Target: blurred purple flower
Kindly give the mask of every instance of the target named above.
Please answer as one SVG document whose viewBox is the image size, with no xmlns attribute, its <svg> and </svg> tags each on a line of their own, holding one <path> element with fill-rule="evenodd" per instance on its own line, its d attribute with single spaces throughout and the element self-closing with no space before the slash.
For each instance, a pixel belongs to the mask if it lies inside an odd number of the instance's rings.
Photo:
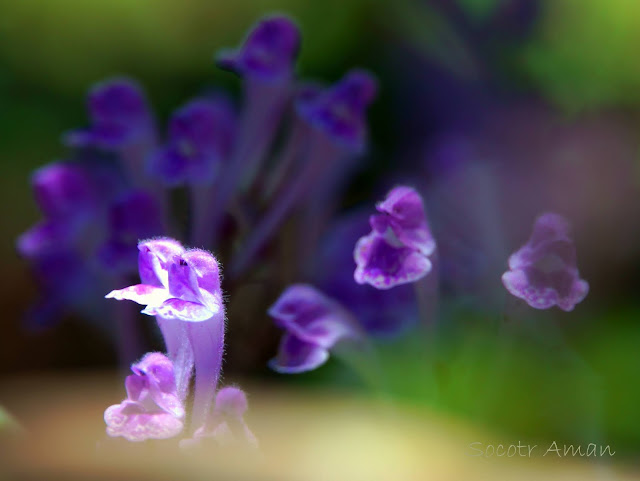
<svg viewBox="0 0 640 481">
<path fill-rule="evenodd" d="M 280 343 L 278 354 L 269 364 L 272 369 L 281 373 L 298 373 L 312 370 L 324 364 L 329 359 L 329 351 L 339 342 L 347 339 L 358 340 L 362 335 L 353 316 L 339 304 L 326 296 L 312 286 L 303 284 L 296 284 L 287 288 L 268 312 L 278 326 L 287 330 Z"/>
<path fill-rule="evenodd" d="M 230 103 L 224 98 L 215 99 L 201 98 L 191 101 L 176 111 L 170 121 L 166 145 L 149 157 L 148 169 L 168 185 L 173 186 L 185 183 L 194 184 L 207 184 L 213 181 L 222 161 L 228 160 L 236 132 L 236 115 Z"/>
<path fill-rule="evenodd" d="M 361 238 L 356 244 L 354 251 L 356 266 L 353 279 L 360 284 L 367 283 L 379 289 L 389 289 L 398 285 L 417 281 L 429 273 L 433 267 L 429 257 L 435 250 L 435 242 L 429 230 L 421 196 L 411 187 L 400 186 L 391 190 L 384 201 L 377 204 L 376 209 L 381 213 L 370 216 L 371 233 Z"/>
<path fill-rule="evenodd" d="M 122 403 L 108 407 L 104 414 L 104 419 L 107 425 L 107 435 L 115 437 L 121 436 L 130 441 L 137 442 L 144 441 L 148 439 L 167 439 L 175 436 L 182 431 L 185 412 L 183 405 L 177 394 L 173 364 L 166 356 L 160 353 L 155 352 L 146 354 L 141 361 L 132 365 L 131 369 L 134 374 L 127 377 L 125 383 L 127 398 Z"/>
<path fill-rule="evenodd" d="M 243 445 L 257 448 L 258 443 L 257 439 L 244 421 L 244 415 L 248 409 L 248 405 L 245 393 L 237 387 L 226 387 L 219 390 L 216 396 L 212 415 L 208 419 L 205 425 L 195 431 L 193 438 L 181 441 L 180 446 L 186 448 L 202 443 L 205 439 L 212 439 L 222 446 L 232 446 Z"/>
<path fill-rule="evenodd" d="M 588 283 L 580 278 L 576 263 L 575 247 L 569 233 L 569 226 L 566 220 L 558 214 L 546 213 L 536 219 L 530 240 L 509 258 L 509 270 L 502 275 L 503 283 L 509 292 L 515 296 L 525 300 L 532 308 L 547 309 L 555 305 L 565 311 L 570 311 L 587 296 L 589 288 Z"/>
<path fill-rule="evenodd" d="M 140 240 L 163 234 L 165 230 L 162 220 L 162 212 L 154 197 L 144 191 L 138 190 L 134 190 L 123 193 L 109 208 L 108 213 L 107 240 L 97 249 L 97 256 L 103 268 L 111 272 L 129 273 L 134 272 L 137 264 L 136 246 Z"/>
<path fill-rule="evenodd" d="M 146 306 L 142 313 L 155 316 L 165 339 L 170 358 L 175 366 L 179 392 L 186 392 L 193 362 L 196 370 L 195 393 L 192 421 L 195 426 L 203 425 L 214 395 L 220 374 L 224 344 L 225 314 L 220 285 L 220 273 L 217 261 L 210 253 L 199 250 L 185 250 L 179 242 L 166 237 L 139 242 L 139 270 L 142 283 L 111 292 L 105 297 L 120 300 L 131 300 Z"/>
<path fill-rule="evenodd" d="M 153 118 L 142 89 L 137 82 L 127 78 L 113 78 L 97 84 L 90 90 L 88 98 L 88 108 L 91 124 L 89 128 L 76 130 L 68 133 L 65 137 L 65 142 L 69 145 L 76 147 L 94 147 L 102 149 L 119 151 L 133 143 L 146 143 L 153 142 L 155 138 L 155 130 Z"/>
<path fill-rule="evenodd" d="M 297 112 L 308 124 L 322 132 L 334 142 L 344 148 L 355 153 L 362 153 L 366 144 L 367 137 L 366 109 L 375 98 L 377 90 L 377 82 L 371 74 L 363 70 L 352 70 L 346 74 L 344 78 L 331 87 L 326 89 L 312 86 L 308 86 L 302 90 L 298 96 L 296 104 Z"/>
<path fill-rule="evenodd" d="M 283 16 L 274 16 L 260 20 L 250 31 L 240 49 L 223 51 L 217 57 L 218 64 L 223 68 L 232 70 L 243 76 L 251 77 L 265 81 L 277 81 L 285 77 L 290 77 L 293 73 L 294 63 L 298 53 L 300 42 L 300 35 L 297 27 L 293 21 Z"/>
<path fill-rule="evenodd" d="M 32 185 L 35 199 L 43 215 L 49 219 L 69 221 L 85 215 L 95 209 L 97 200 L 97 190 L 87 170 L 78 164 L 70 163 L 55 162 L 47 165 L 35 171 L 32 177 Z"/>
</svg>

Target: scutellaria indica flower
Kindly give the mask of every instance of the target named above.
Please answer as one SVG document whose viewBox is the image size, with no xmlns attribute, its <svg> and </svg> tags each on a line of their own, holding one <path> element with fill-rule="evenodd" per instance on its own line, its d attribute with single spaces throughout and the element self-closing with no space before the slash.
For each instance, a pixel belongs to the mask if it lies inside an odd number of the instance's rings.
<svg viewBox="0 0 640 481">
<path fill-rule="evenodd" d="M 286 331 L 281 341 L 278 354 L 269 364 L 272 369 L 281 373 L 298 373 L 313 370 L 325 363 L 329 357 L 329 351 L 340 342 L 347 340 L 357 341 L 363 336 L 355 319 L 345 308 L 310 285 L 296 284 L 287 288 L 268 312 L 278 326 Z"/>
<path fill-rule="evenodd" d="M 399 186 L 390 191 L 385 200 L 375 205 L 380 214 L 370 216 L 371 233 L 361 238 L 357 243 L 354 250 L 354 258 L 357 266 L 354 275 L 355 281 L 361 284 L 367 283 L 379 289 L 389 289 L 398 285 L 415 282 L 428 274 L 433 267 L 429 257 L 435 251 L 436 245 L 429 229 L 422 199 L 418 192 L 411 187 Z"/>
<path fill-rule="evenodd" d="M 173 437 L 181 432 L 184 424 L 185 410 L 177 392 L 173 364 L 164 354 L 153 352 L 147 354 L 138 362 L 130 366 L 133 373 L 124 380 L 128 398 L 119 404 L 110 406 L 104 413 L 104 419 L 107 425 L 107 435 L 114 437 L 121 436 L 130 441 L 139 442 L 151 439 L 165 439 Z"/>
<path fill-rule="evenodd" d="M 588 282 L 580 278 L 576 260 L 576 249 L 570 234 L 569 223 L 560 215 L 553 213 L 546 213 L 539 216 L 534 223 L 532 235 L 526 244 L 509 257 L 509 270 L 503 274 L 502 281 L 507 290 L 513 295 L 524 300 L 532 307 L 538 309 L 547 309 L 555 305 L 565 311 L 570 311 L 587 296 L 589 288 Z"/>
</svg>

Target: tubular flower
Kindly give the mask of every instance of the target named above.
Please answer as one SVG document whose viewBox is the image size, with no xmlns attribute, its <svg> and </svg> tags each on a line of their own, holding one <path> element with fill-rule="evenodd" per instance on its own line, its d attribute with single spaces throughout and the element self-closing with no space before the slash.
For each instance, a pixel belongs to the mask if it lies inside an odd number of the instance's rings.
<svg viewBox="0 0 640 481">
<path fill-rule="evenodd" d="M 146 306 L 142 313 L 155 316 L 165 339 L 169 355 L 175 365 L 178 390 L 182 397 L 186 395 L 193 365 L 196 369 L 195 392 L 192 422 L 196 427 L 203 424 L 212 403 L 220 373 L 224 346 L 225 313 L 220 285 L 220 275 L 217 261 L 210 253 L 195 249 L 187 250 L 177 241 L 165 237 L 139 242 L 139 270 L 142 283 L 111 292 L 105 297 L 120 300 L 131 300 Z"/>
<path fill-rule="evenodd" d="M 183 405 L 177 394 L 173 365 L 167 357 L 160 353 L 155 352 L 146 354 L 141 361 L 132 365 L 131 369 L 134 374 L 128 376 L 125 381 L 127 398 L 119 404 L 110 406 L 104 413 L 104 418 L 107 425 L 107 434 L 114 437 L 121 436 L 130 441 L 137 442 L 144 441 L 148 439 L 164 439 L 173 437 L 182 431 L 185 412 Z"/>
<path fill-rule="evenodd" d="M 562 216 L 552 213 L 545 213 L 538 217 L 534 224 L 532 234 L 528 242 L 509 257 L 509 270 L 503 274 L 502 281 L 507 290 L 513 295 L 524 300 L 532 307 L 538 309 L 547 309 L 555 305 L 565 311 L 570 311 L 587 296 L 589 288 L 588 283 L 580 278 L 576 263 L 576 253 L 575 246 L 569 232 L 569 224 Z"/>
<path fill-rule="evenodd" d="M 359 284 L 354 282 L 353 271 L 345 267 L 353 264 L 353 247 L 359 238 L 366 234 L 368 214 L 365 210 L 358 210 L 354 212 L 344 215 L 333 224 L 319 243 L 319 253 L 316 257 L 316 283 L 321 290 L 347 307 L 354 315 L 367 334 L 378 337 L 387 337 L 406 331 L 419 317 L 415 291 L 411 285 L 400 285 L 391 290 L 383 290 L 377 289 L 368 284 Z"/>
<path fill-rule="evenodd" d="M 371 233 L 359 239 L 354 249 L 354 258 L 357 265 L 354 275 L 355 281 L 360 284 L 367 283 L 379 289 L 387 289 L 403 284 L 417 281 L 429 273 L 433 267 L 429 257 L 435 250 L 436 245 L 429 229 L 421 197 L 415 190 L 409 187 L 401 186 L 391 190 L 384 201 L 377 204 L 376 208 L 380 213 L 370 217 Z"/>
<path fill-rule="evenodd" d="M 325 363 L 329 357 L 329 352 L 338 342 L 349 339 L 356 340 L 362 336 L 355 320 L 341 305 L 326 296 L 310 285 L 296 284 L 287 288 L 268 312 L 278 326 L 287 330 L 281 341 L 277 356 L 270 361 L 270 368 L 281 373 L 299 373 L 315 369 Z"/>
</svg>

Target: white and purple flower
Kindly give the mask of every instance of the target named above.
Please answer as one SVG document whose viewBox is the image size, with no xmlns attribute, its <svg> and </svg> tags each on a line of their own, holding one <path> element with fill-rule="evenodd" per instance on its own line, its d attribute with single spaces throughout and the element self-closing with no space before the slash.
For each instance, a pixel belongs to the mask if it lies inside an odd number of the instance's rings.
<svg viewBox="0 0 640 481">
<path fill-rule="evenodd" d="M 354 257 L 356 264 L 354 279 L 359 284 L 369 284 L 379 289 L 389 289 L 398 285 L 415 282 L 427 275 L 433 269 L 429 256 L 434 253 L 436 245 L 429 229 L 421 196 L 412 187 L 400 186 L 391 190 L 384 201 L 377 204 L 376 209 L 381 213 L 370 216 L 371 233 L 361 238 L 357 243 L 354 250 Z"/>
<path fill-rule="evenodd" d="M 576 252 L 574 243 L 570 235 L 568 222 L 560 215 L 553 213 L 544 213 L 536 219 L 530 240 L 509 258 L 509 270 L 503 274 L 502 281 L 507 290 L 513 295 L 524 300 L 532 307 L 538 309 L 547 309 L 556 305 L 564 311 L 570 311 L 587 296 L 589 288 L 588 282 L 580 278 L 576 262 Z"/>
<path fill-rule="evenodd" d="M 105 297 L 120 300 L 130 300 L 146 306 L 142 312 L 156 318 L 165 340 L 169 357 L 175 366 L 178 392 L 183 400 L 186 395 L 193 366 L 196 370 L 194 403 L 192 419 L 193 426 L 202 426 L 207 416 L 213 399 L 220 374 L 224 347 L 225 313 L 220 284 L 220 274 L 217 260 L 208 252 L 195 249 L 187 250 L 177 241 L 165 237 L 139 242 L 139 270 L 142 283 L 111 292 Z"/>
<path fill-rule="evenodd" d="M 125 383 L 127 398 L 119 404 L 113 405 L 105 410 L 104 419 L 107 426 L 107 435 L 114 437 L 123 437 L 132 442 L 139 442 L 151 439 L 165 439 L 173 437 L 181 432 L 184 424 L 185 410 L 177 392 L 173 364 L 164 354 L 155 352 L 147 354 L 138 362 L 130 366 L 133 373 L 126 378 Z"/>
</svg>

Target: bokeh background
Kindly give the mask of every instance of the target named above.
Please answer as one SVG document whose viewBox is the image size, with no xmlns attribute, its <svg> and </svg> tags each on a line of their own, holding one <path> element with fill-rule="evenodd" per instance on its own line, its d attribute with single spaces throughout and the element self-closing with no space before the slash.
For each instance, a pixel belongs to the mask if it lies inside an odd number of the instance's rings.
<svg viewBox="0 0 640 481">
<path fill-rule="evenodd" d="M 580 271 L 592 286 L 589 296 L 573 313 L 541 315 L 540 323 L 558 324 L 569 345 L 588 362 L 588 368 L 528 337 L 507 343 L 495 335 L 496 315 L 455 300 L 448 303 L 447 317 L 454 326 L 443 349 L 450 361 L 442 371 L 448 388 L 436 398 L 429 386 L 421 337 L 410 336 L 380 346 L 390 394 L 396 402 L 435 409 L 485 427 L 510 439 L 570 440 L 595 438 L 617 450 L 616 459 L 636 464 L 640 450 L 640 303 L 637 290 L 640 285 L 638 142 L 640 138 L 640 3 L 634 0 L 327 0 L 322 2 L 242 0 L 234 1 L 114 0 L 107 2 L 72 0 L 0 0 L 0 201 L 1 302 L 0 379 L 9 380 L 40 373 L 66 373 L 116 367 L 114 347 L 82 319 L 68 319 L 55 329 L 36 333 L 25 330 L 20 319 L 37 294 L 26 265 L 15 253 L 14 239 L 40 217 L 29 188 L 29 174 L 39 166 L 67 155 L 59 136 L 68 129 L 86 124 L 85 93 L 93 83 L 119 73 L 135 77 L 144 85 L 160 120 L 196 92 L 214 86 L 238 94 L 237 78 L 214 67 L 213 54 L 221 47 L 237 45 L 250 25 L 266 13 L 283 12 L 298 20 L 304 38 L 298 68 L 299 76 L 334 82 L 353 65 L 367 68 L 379 78 L 380 94 L 370 111 L 370 145 L 365 164 L 349 186 L 343 209 L 374 200 L 398 178 L 447 190 L 437 179 L 461 158 L 477 160 L 489 169 L 470 173 L 455 195 L 463 199 L 477 191 L 492 197 L 507 228 L 498 249 L 507 255 L 526 240 L 534 216 L 544 207 L 567 213 L 574 225 Z M 278 336 L 266 314 L 247 321 L 230 319 L 227 376 L 307 389 L 362 390 L 357 378 L 334 361 L 317 372 L 286 379 L 268 372 L 264 363 L 272 354 Z M 460 215 L 453 209 L 440 211 L 440 219 Z M 274 298 L 260 299 L 265 307 Z M 472 255 L 462 265 L 475 262 Z"/>
</svg>

